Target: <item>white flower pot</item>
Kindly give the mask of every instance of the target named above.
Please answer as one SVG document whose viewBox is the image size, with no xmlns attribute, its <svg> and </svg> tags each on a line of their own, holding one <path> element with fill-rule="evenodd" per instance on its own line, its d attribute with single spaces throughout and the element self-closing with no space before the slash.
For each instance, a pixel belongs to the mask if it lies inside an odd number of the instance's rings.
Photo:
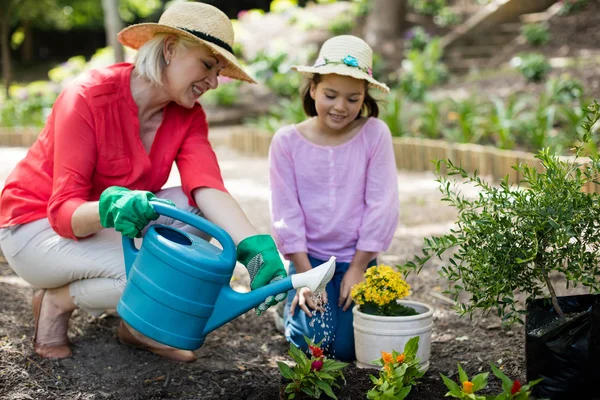
<svg viewBox="0 0 600 400">
<path fill-rule="evenodd" d="M 414 336 L 419 336 L 419 345 L 417 356 L 420 360 L 421 367 L 427 369 L 430 365 L 429 361 L 431 350 L 431 338 L 433 323 L 433 308 L 423 303 L 412 301 L 398 300 L 400 304 L 414 308 L 420 314 L 412 316 L 381 316 L 362 313 L 357 305 L 353 308 L 355 345 L 357 364 L 358 368 L 380 368 L 372 362 L 381 358 L 381 351 L 390 352 L 394 350 L 401 354 L 407 341 Z"/>
</svg>

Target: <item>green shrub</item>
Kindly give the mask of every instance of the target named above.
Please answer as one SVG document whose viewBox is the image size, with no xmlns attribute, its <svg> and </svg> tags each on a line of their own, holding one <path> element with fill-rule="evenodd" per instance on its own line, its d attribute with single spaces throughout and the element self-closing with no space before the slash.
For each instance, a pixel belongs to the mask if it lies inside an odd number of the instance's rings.
<svg viewBox="0 0 600 400">
<path fill-rule="evenodd" d="M 543 80 L 547 75 L 551 68 L 551 67 L 546 59 L 542 54 L 532 53 L 524 53 L 517 56 L 511 60 L 511 64 L 515 66 L 525 77 L 528 81 L 539 82 Z"/>
<path fill-rule="evenodd" d="M 334 19 L 329 25 L 328 28 L 329 32 L 335 35 L 340 35 L 350 33 L 353 29 L 355 25 L 354 19 L 352 15 L 342 14 Z"/>
<path fill-rule="evenodd" d="M 434 23 L 441 27 L 446 27 L 459 24 L 460 20 L 459 16 L 449 7 L 443 7 L 434 17 Z"/>
<path fill-rule="evenodd" d="M 289 73 L 291 68 L 292 62 L 288 57 L 286 52 L 270 52 L 261 51 L 257 55 L 251 62 L 250 69 L 253 70 L 258 80 L 263 82 L 278 96 L 288 97 L 297 95 L 302 81 L 300 74 L 294 73 Z"/>
<path fill-rule="evenodd" d="M 551 79 L 547 83 L 547 90 L 551 96 L 552 100 L 560 104 L 568 104 L 581 99 L 583 95 L 583 84 L 578 80 L 570 78 L 568 75 L 562 75 Z"/>
<path fill-rule="evenodd" d="M 445 65 L 441 63 L 442 51 L 439 38 L 435 38 L 429 42 L 422 52 L 411 50 L 402 64 L 403 73 L 400 78 L 400 87 L 409 99 L 416 101 L 421 101 L 424 99 L 426 90 L 434 85 L 445 82 L 448 76 L 448 71 Z"/>
<path fill-rule="evenodd" d="M 385 122 L 389 128 L 393 136 L 400 137 L 405 136 L 407 132 L 404 124 L 403 113 L 404 99 L 399 91 L 392 90 L 383 102 L 383 106 L 380 110 L 380 114 L 379 118 Z"/>
<path fill-rule="evenodd" d="M 236 80 L 223 80 L 216 89 L 207 91 L 201 98 L 202 102 L 215 105 L 224 106 L 230 106 L 238 102 L 239 94 L 239 87 L 241 86 L 241 82 Z"/>
<path fill-rule="evenodd" d="M 447 0 L 409 0 L 408 4 L 415 12 L 426 15 L 437 15 L 441 10 L 447 6 Z"/>
<path fill-rule="evenodd" d="M 424 239 L 423 254 L 403 267 L 419 271 L 427 261 L 434 257 L 442 257 L 449 249 L 452 254 L 441 269 L 440 275 L 450 283 L 448 293 L 456 299 L 465 292 L 470 295 L 456 305 L 458 313 L 473 315 L 476 311 L 489 312 L 494 311 L 507 323 L 523 323 L 524 301 L 549 295 L 557 315 L 564 316 L 557 300 L 553 281 L 556 275 L 565 279 L 567 287 L 583 285 L 593 292 L 600 290 L 600 283 L 597 278 L 600 273 L 600 238 L 597 225 L 600 218 L 599 195 L 582 190 L 587 184 L 596 184 L 600 171 L 600 159 L 594 157 L 585 161 L 579 159 L 583 146 L 575 146 L 575 158 L 562 159 L 544 148 L 535 156 L 540 162 L 540 167 L 524 164 L 514 165 L 522 185 L 515 187 L 505 178 L 498 186 L 487 183 L 475 174 L 470 174 L 450 161 L 445 161 L 448 175 L 459 178 L 455 180 L 442 176 L 438 179 L 443 198 L 459 212 L 456 227 L 442 237 L 433 237 Z M 582 127 L 585 133 L 581 139 L 584 144 L 590 141 L 590 130 L 600 119 L 600 106 L 594 102 Z M 460 192 L 465 184 L 478 187 L 479 195 L 470 199 Z M 524 298 L 518 297 L 518 293 L 526 294 Z M 437 163 L 438 174 L 441 162 Z"/>
<path fill-rule="evenodd" d="M 529 44 L 533 46 L 540 46 L 546 44 L 550 39 L 550 33 L 547 25 L 542 23 L 531 23 L 522 25 L 521 32 L 524 36 Z"/>
<path fill-rule="evenodd" d="M 407 43 L 407 48 L 411 50 L 423 51 L 429 42 L 431 38 L 429 34 L 420 26 L 416 26 L 407 31 L 404 37 L 405 43 Z"/>
<path fill-rule="evenodd" d="M 560 15 L 566 15 L 583 10 L 588 5 L 589 1 L 590 0 L 562 0 L 562 6 L 559 12 Z"/>
</svg>

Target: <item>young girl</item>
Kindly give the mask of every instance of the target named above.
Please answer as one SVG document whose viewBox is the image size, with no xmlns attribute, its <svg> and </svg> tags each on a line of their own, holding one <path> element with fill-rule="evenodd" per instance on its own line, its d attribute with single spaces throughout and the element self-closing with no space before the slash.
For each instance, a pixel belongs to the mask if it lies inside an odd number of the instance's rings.
<svg viewBox="0 0 600 400">
<path fill-rule="evenodd" d="M 378 253 L 387 250 L 397 225 L 399 206 L 396 169 L 390 131 L 386 124 L 378 118 L 378 105 L 368 92 L 369 87 L 388 93 L 390 88 L 372 78 L 372 51 L 366 42 L 354 36 L 344 35 L 331 38 L 323 44 L 317 60 L 312 67 L 298 66 L 293 68 L 311 77 L 303 95 L 304 109 L 309 118 L 301 123 L 281 128 L 273 138 L 269 153 L 270 171 L 272 228 L 279 250 L 291 261 L 289 275 L 306 271 L 336 256 L 336 273 L 327 287 L 323 302 L 312 300 L 313 293 L 306 288 L 290 293 L 284 312 L 285 334 L 288 341 L 303 349 L 307 348 L 304 335 L 319 343 L 334 357 L 341 360 L 354 360 L 354 345 L 351 287 L 364 279 L 364 271 L 375 264 Z"/>
</svg>

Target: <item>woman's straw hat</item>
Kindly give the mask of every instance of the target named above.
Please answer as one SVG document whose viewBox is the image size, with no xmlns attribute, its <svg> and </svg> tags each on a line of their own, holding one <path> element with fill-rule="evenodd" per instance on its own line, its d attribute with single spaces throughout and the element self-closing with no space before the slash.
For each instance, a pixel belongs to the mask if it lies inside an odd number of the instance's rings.
<svg viewBox="0 0 600 400">
<path fill-rule="evenodd" d="M 303 74 L 335 74 L 347 76 L 368 81 L 369 86 L 380 90 L 387 93 L 391 90 L 383 83 L 379 82 L 372 77 L 372 50 L 366 42 L 356 36 L 348 35 L 340 35 L 328 39 L 322 46 L 318 57 L 313 66 L 295 66 L 291 68 Z"/>
<path fill-rule="evenodd" d="M 157 33 L 173 33 L 199 42 L 210 48 L 214 53 L 222 56 L 228 61 L 228 65 L 221 71 L 221 75 L 248 82 L 256 83 L 243 69 L 233 53 L 234 33 L 231 21 L 224 13 L 215 7 L 207 4 L 195 2 L 182 2 L 174 4 L 165 10 L 161 16 L 158 23 L 143 23 L 130 26 L 122 30 L 118 35 L 119 41 L 124 45 L 137 50 Z"/>
</svg>

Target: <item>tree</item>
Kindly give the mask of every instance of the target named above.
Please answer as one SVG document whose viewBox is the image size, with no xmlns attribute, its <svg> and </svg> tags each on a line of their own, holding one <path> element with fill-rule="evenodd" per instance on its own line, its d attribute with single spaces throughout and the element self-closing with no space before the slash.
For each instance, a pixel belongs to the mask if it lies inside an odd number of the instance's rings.
<svg viewBox="0 0 600 400">
<path fill-rule="evenodd" d="M 102 4 L 104 12 L 104 23 L 105 27 L 107 44 L 113 48 L 114 52 L 115 62 L 124 62 L 124 52 L 123 48 L 117 39 L 117 34 L 123 27 L 123 23 L 119 15 L 118 8 L 118 0 L 102 0 Z"/>
<path fill-rule="evenodd" d="M 401 35 L 405 27 L 407 4 L 406 0 L 372 0 L 371 11 L 367 19 L 365 34 L 366 41 L 373 46 L 380 44 L 390 39 L 396 38 Z"/>
<path fill-rule="evenodd" d="M 10 52 L 10 36 L 11 28 L 16 21 L 21 18 L 30 20 L 41 14 L 44 9 L 45 4 L 46 0 L 4 0 L 0 2 L 0 41 L 2 65 L 3 77 L 5 88 L 6 97 L 10 98 L 9 89 L 12 77 L 12 72 Z"/>
</svg>

